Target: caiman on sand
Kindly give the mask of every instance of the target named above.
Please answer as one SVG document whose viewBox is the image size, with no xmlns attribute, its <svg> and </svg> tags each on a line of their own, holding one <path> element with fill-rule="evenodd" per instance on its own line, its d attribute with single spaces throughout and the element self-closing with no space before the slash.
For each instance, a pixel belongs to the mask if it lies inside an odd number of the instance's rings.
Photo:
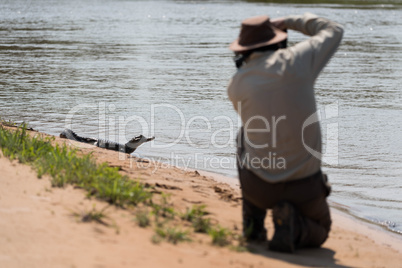
<svg viewBox="0 0 402 268">
<path fill-rule="evenodd" d="M 133 153 L 139 146 L 146 142 L 152 141 L 156 137 L 147 138 L 142 135 L 137 136 L 133 138 L 125 144 L 121 144 L 116 142 L 105 140 L 78 136 L 75 132 L 70 129 L 66 129 L 60 134 L 60 138 L 64 138 L 93 145 L 102 148 L 122 152 L 129 154 Z"/>
</svg>

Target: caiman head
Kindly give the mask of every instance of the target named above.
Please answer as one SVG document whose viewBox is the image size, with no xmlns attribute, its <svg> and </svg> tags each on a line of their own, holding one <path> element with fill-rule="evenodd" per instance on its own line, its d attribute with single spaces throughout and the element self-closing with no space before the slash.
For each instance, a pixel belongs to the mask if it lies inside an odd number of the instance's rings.
<svg viewBox="0 0 402 268">
<path fill-rule="evenodd" d="M 143 144 L 143 143 L 151 141 L 155 139 L 155 137 L 147 138 L 145 136 L 141 135 L 135 137 L 128 142 L 127 141 L 126 146 L 129 146 L 131 148 L 136 148 Z"/>
</svg>

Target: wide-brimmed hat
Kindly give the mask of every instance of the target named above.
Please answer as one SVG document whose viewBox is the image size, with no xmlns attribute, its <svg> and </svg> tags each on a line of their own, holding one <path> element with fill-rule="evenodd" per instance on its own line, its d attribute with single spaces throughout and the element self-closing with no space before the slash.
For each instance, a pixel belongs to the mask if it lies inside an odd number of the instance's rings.
<svg viewBox="0 0 402 268">
<path fill-rule="evenodd" d="M 270 20 L 269 16 L 263 15 L 249 18 L 242 21 L 240 33 L 239 38 L 232 43 L 229 48 L 233 51 L 240 52 L 249 50 L 281 42 L 287 38 L 287 33 L 273 26 Z"/>
</svg>

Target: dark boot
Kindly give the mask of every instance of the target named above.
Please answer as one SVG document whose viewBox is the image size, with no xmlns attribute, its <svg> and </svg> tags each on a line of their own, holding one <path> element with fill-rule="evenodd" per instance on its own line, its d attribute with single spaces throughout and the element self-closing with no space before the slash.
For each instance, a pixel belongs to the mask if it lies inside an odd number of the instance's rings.
<svg viewBox="0 0 402 268">
<path fill-rule="evenodd" d="M 269 250 L 275 251 L 293 253 L 296 248 L 296 242 L 299 234 L 298 233 L 299 227 L 297 224 L 298 216 L 296 210 L 293 205 L 287 202 L 282 202 L 273 207 L 273 219 L 275 230 L 275 232 L 271 242 L 269 244 Z"/>
</svg>

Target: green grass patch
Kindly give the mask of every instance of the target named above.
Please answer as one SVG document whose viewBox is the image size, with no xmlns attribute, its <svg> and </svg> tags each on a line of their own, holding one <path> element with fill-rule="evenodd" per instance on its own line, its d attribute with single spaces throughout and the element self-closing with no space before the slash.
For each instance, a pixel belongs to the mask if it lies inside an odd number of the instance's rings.
<svg viewBox="0 0 402 268">
<path fill-rule="evenodd" d="M 181 215 L 181 218 L 184 220 L 191 222 L 195 219 L 210 214 L 205 210 L 206 206 L 204 205 L 194 205 L 193 207 L 189 208 L 187 208 L 186 212 Z"/>
<path fill-rule="evenodd" d="M 192 226 L 195 232 L 202 233 L 208 233 L 208 232 L 211 228 L 212 224 L 210 219 L 209 218 L 205 218 L 199 217 L 197 218 L 195 218 L 192 222 Z"/>
<path fill-rule="evenodd" d="M 75 185 L 88 191 L 88 196 L 92 196 L 118 206 L 136 205 L 140 203 L 144 203 L 152 198 L 152 194 L 146 189 L 145 185 L 137 181 L 130 180 L 129 178 L 120 174 L 116 168 L 110 167 L 105 163 L 98 166 L 91 155 L 78 156 L 77 151 L 67 147 L 66 145 L 60 146 L 50 144 L 55 138 L 43 138 L 38 135 L 34 137 L 28 135 L 26 129 L 26 125 L 22 125 L 15 130 L 9 130 L 0 126 L 0 147 L 4 155 L 12 160 L 17 159 L 22 163 L 31 164 L 36 170 L 39 178 L 46 174 L 50 175 L 52 186 L 57 187 L 63 187 L 69 184 Z"/>
<path fill-rule="evenodd" d="M 140 210 L 136 212 L 135 216 L 135 220 L 139 226 L 143 228 L 147 227 L 151 225 L 151 221 L 149 212 L 148 212 L 144 210 Z"/>
<path fill-rule="evenodd" d="M 171 227 L 159 227 L 155 229 L 156 234 L 157 235 L 153 237 L 152 241 L 158 241 L 158 237 L 167 241 L 174 244 L 177 244 L 178 242 L 191 241 L 190 237 L 189 236 L 189 232 L 187 231 L 180 230 L 179 228 Z"/>
<path fill-rule="evenodd" d="M 218 246 L 222 247 L 227 246 L 231 244 L 231 231 L 226 228 L 220 226 L 216 226 L 214 227 L 209 229 L 208 234 L 211 236 L 212 240 L 212 244 Z"/>
<path fill-rule="evenodd" d="M 5 126 L 12 127 L 18 127 L 18 124 L 10 120 L 5 120 L 1 119 L 1 116 L 0 118 L 0 123 Z"/>
<path fill-rule="evenodd" d="M 203 233 L 207 233 L 211 227 L 212 226 L 211 221 L 209 218 L 205 218 L 204 216 L 210 214 L 205 210 L 206 206 L 204 205 L 194 205 L 191 209 L 187 208 L 186 212 L 181 215 L 181 219 L 188 221 L 192 223 L 192 226 L 195 232 Z"/>
<path fill-rule="evenodd" d="M 169 195 L 162 193 L 161 196 L 161 200 L 158 202 L 153 202 L 150 204 L 152 208 L 152 213 L 155 217 L 157 221 L 158 221 L 160 217 L 164 218 L 173 219 L 177 213 L 173 207 L 169 202 Z"/>
<path fill-rule="evenodd" d="M 97 210 L 95 204 L 92 209 L 88 211 L 78 212 L 73 212 L 72 215 L 78 218 L 80 221 L 85 222 L 96 222 L 102 224 L 106 226 L 110 226 L 109 225 L 106 221 L 107 218 L 108 220 L 108 216 L 105 214 L 105 210 L 109 207 L 107 206 L 100 210 Z"/>
</svg>

